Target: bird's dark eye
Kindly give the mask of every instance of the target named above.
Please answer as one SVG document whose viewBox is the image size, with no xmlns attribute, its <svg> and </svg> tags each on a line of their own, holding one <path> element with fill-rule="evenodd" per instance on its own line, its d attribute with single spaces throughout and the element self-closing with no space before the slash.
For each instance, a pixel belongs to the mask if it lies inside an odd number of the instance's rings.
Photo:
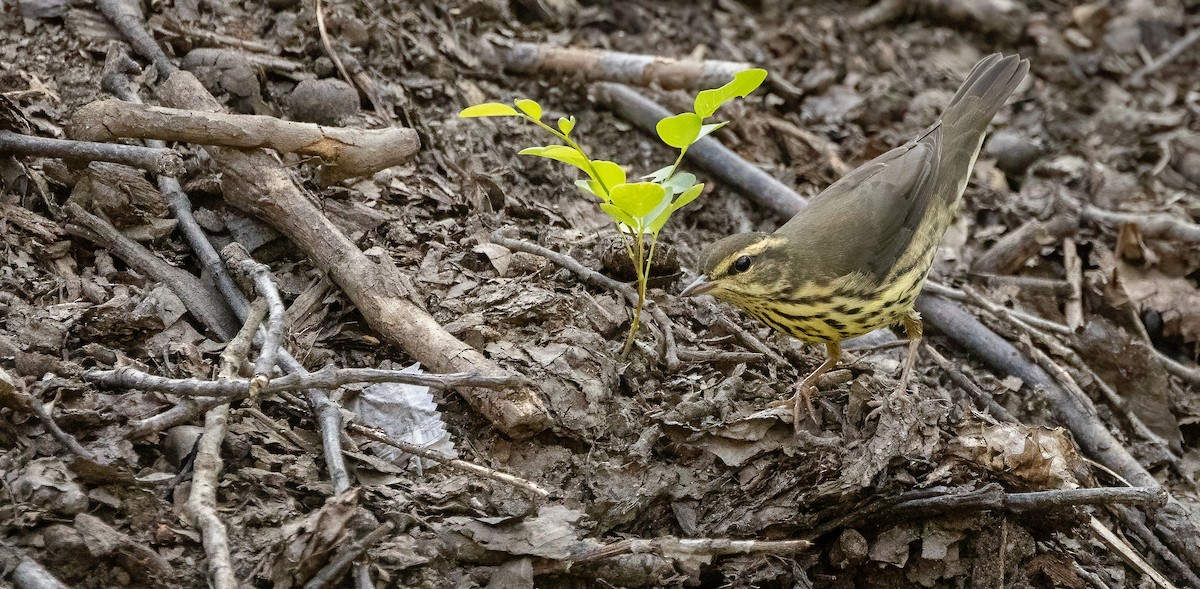
<svg viewBox="0 0 1200 589">
<path fill-rule="evenodd" d="M 750 268 L 752 261 L 751 257 L 743 255 L 741 256 L 733 263 L 732 268 L 736 274 L 746 272 Z"/>
</svg>

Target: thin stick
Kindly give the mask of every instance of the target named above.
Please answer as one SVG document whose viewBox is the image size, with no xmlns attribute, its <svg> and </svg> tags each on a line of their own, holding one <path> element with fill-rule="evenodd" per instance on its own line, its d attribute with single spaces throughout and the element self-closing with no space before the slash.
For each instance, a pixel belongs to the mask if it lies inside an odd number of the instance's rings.
<svg viewBox="0 0 1200 589">
<path fill-rule="evenodd" d="M 994 416 L 1002 421 L 1015 423 L 1019 421 L 1005 408 L 1001 405 L 990 395 L 985 392 L 975 383 L 955 364 L 943 356 L 932 346 L 925 344 L 925 350 L 930 358 L 943 369 L 949 378 L 970 394 L 979 402 L 983 404 Z"/>
<path fill-rule="evenodd" d="M 1163 239 L 1169 239 L 1191 243 L 1200 243 L 1200 225 L 1183 221 L 1172 215 L 1165 213 L 1128 213 L 1104 210 L 1089 206 L 1085 206 L 1082 211 L 1083 218 L 1092 222 L 1113 225 L 1117 225 L 1125 223 L 1136 225 L 1144 237 Z M 1194 32 L 1200 32 L 1199 28 Z"/>
<path fill-rule="evenodd" d="M 1170 373 L 1195 385 L 1200 385 L 1200 368 L 1190 367 L 1179 362 L 1157 349 L 1152 347 L 1152 349 L 1160 361 Z"/>
<path fill-rule="evenodd" d="M 0 154 L 9 154 L 27 156 L 49 157 L 82 161 L 102 161 L 122 164 L 150 171 L 159 175 L 172 176 L 182 175 L 185 169 L 181 155 L 173 150 L 121 144 L 59 139 L 24 135 L 5 130 L 0 130 Z"/>
<path fill-rule="evenodd" d="M 501 389 L 526 385 L 528 380 L 523 377 L 510 375 L 496 376 L 457 373 L 451 374 L 416 374 L 393 370 L 362 368 L 336 368 L 329 366 L 318 371 L 302 373 L 295 372 L 273 380 L 261 390 L 264 394 L 311 389 L 332 390 L 348 384 L 361 383 L 399 383 L 443 389 L 463 387 L 479 387 Z M 239 378 L 214 381 L 202 379 L 175 379 L 154 375 L 128 367 L 112 370 L 96 370 L 85 372 L 84 378 L 101 386 L 116 388 L 129 388 L 188 396 L 219 397 L 231 400 L 245 398 L 250 383 L 248 379 Z"/>
<path fill-rule="evenodd" d="M 257 292 L 266 302 L 268 310 L 268 322 L 262 338 L 261 350 L 255 364 L 254 390 L 250 391 L 252 396 L 267 383 L 278 361 L 283 336 L 285 316 L 285 308 L 268 267 L 250 259 L 242 261 L 243 268 L 253 276 Z"/>
<path fill-rule="evenodd" d="M 437 462 L 442 465 L 506 484 L 524 491 L 538 498 L 542 499 L 550 497 L 551 493 L 534 482 L 497 470 L 470 462 L 448 456 L 421 446 L 393 439 L 380 431 L 358 424 L 352 423 L 347 425 L 350 431 L 377 442 L 389 445 L 410 454 Z"/>
<path fill-rule="evenodd" d="M 788 365 L 789 363 L 785 358 L 765 344 L 761 339 L 746 330 L 726 315 L 723 314 L 717 317 L 717 324 L 728 331 L 740 342 L 751 350 L 764 355 L 777 365 Z"/>
<path fill-rule="evenodd" d="M 1064 309 L 1066 325 L 1073 331 L 1084 325 L 1082 301 L 1082 262 L 1078 254 L 1074 239 L 1068 237 L 1063 240 L 1064 265 L 1068 281 L 1071 288 Z"/>
<path fill-rule="evenodd" d="M 668 57 L 603 50 L 517 42 L 506 48 L 498 39 L 494 38 L 489 40 L 497 53 L 498 60 L 507 72 L 522 74 L 556 74 L 560 76 L 581 78 L 586 81 L 602 81 L 641 86 L 657 85 L 665 89 L 701 89 L 717 87 L 729 82 L 735 74 L 753 67 L 750 63 L 713 60 L 677 59 Z"/>
<path fill-rule="evenodd" d="M 884 515 L 888 517 L 924 517 L 962 511 L 996 510 L 1015 513 L 1053 509 L 1070 506 L 1131 504 L 1136 505 L 1165 505 L 1167 496 L 1165 489 L 1161 487 L 1113 487 L 1051 490 L 1019 493 L 1007 493 L 997 484 L 990 484 L 980 489 L 960 494 L 950 494 L 911 500 L 898 504 Z"/>
<path fill-rule="evenodd" d="M 1079 227 L 1079 214 L 1066 211 L 1044 221 L 1036 218 L 1028 220 L 1019 227 L 1008 232 L 973 262 L 972 271 L 977 273 L 1012 274 L 1016 272 L 1032 257 L 1038 253 L 1043 245 L 1057 243 L 1064 238 L 1077 232 Z"/>
<path fill-rule="evenodd" d="M 572 557 L 568 560 L 573 564 L 582 564 L 631 553 L 656 553 L 672 558 L 682 554 L 697 556 L 717 556 L 739 554 L 792 554 L 806 551 L 814 545 L 811 541 L 798 539 L 770 541 L 760 540 L 740 540 L 713 538 L 684 539 L 667 536 L 653 539 L 627 539 L 608 544 Z"/>
<path fill-rule="evenodd" d="M 1125 561 L 1131 566 L 1152 579 L 1161 589 L 1177 589 L 1175 585 L 1153 567 L 1131 546 L 1124 540 L 1093 516 L 1089 521 L 1089 525 L 1096 534 Z"/>
<path fill-rule="evenodd" d="M 363 537 L 353 540 L 350 544 L 342 547 L 334 557 L 311 578 L 305 585 L 305 589 L 323 589 L 331 586 L 338 582 L 348 567 L 371 547 L 386 537 L 393 529 L 394 525 L 390 522 L 386 522 Z"/>
<path fill-rule="evenodd" d="M 36 396 L 25 391 L 23 382 L 12 377 L 0 367 L 0 397 L 10 395 L 15 398 L 16 402 L 38 418 L 54 439 L 73 454 L 90 462 L 97 462 L 96 457 L 73 436 L 59 427 L 50 412 Z"/>
<path fill-rule="evenodd" d="M 1137 87 L 1142 85 L 1146 76 L 1154 73 L 1178 57 L 1200 39 L 1200 28 L 1193 28 L 1189 33 L 1175 42 L 1172 46 L 1149 63 L 1140 68 L 1129 76 L 1129 83 L 1133 86 Z"/>
<path fill-rule="evenodd" d="M 1179 559 L 1174 550 L 1169 548 L 1147 527 L 1144 515 L 1127 507 L 1114 506 L 1112 510 L 1125 528 L 1132 531 L 1144 544 L 1151 551 L 1170 567 L 1192 587 L 1200 587 L 1200 577 Z"/>
<path fill-rule="evenodd" d="M 766 357 L 762 354 L 757 352 L 748 352 L 713 350 L 698 350 L 679 348 L 679 357 L 682 361 L 691 362 L 706 362 L 751 363 L 757 363 L 762 361 Z"/>
<path fill-rule="evenodd" d="M 1035 325 L 1043 329 L 1064 335 L 1070 335 L 1072 332 L 1069 327 L 1025 312 L 1018 309 L 1010 309 L 992 301 L 971 286 L 964 286 L 961 290 L 947 286 L 929 279 L 925 284 L 923 290 L 935 295 L 958 301 L 970 303 L 987 311 L 999 318 L 1013 318 L 1020 321 Z"/>
<path fill-rule="evenodd" d="M 228 429 L 229 403 L 223 403 L 209 410 L 205 417 L 204 430 L 198 442 L 194 464 L 193 480 L 187 504 L 188 511 L 200 530 L 207 560 L 209 582 L 216 589 L 237 589 L 237 578 L 233 568 L 225 525 L 217 513 L 216 490 L 223 465 L 220 450 Z M 242 328 L 234 338 L 229 341 L 221 355 L 221 378 L 236 377 L 240 365 L 245 360 L 255 333 L 265 314 L 266 302 L 261 302 L 254 305 Z"/>
<path fill-rule="evenodd" d="M 971 277 L 983 280 L 989 287 L 998 287 L 1013 286 L 1024 292 L 1031 292 L 1042 293 L 1057 296 L 1071 296 L 1071 284 L 1065 280 L 1042 278 L 1017 275 L 1003 275 L 971 272 Z"/>
<path fill-rule="evenodd" d="M 209 294 L 210 288 L 187 271 L 170 265 L 141 245 L 125 236 L 106 220 L 85 210 L 75 202 L 68 202 L 65 208 L 74 224 L 68 226 L 68 231 L 86 238 L 98 244 L 141 272 L 170 288 L 179 298 L 192 315 L 224 341 L 231 338 L 237 330 L 237 324 L 227 308 Z M 80 225 L 90 231 L 80 231 Z"/>
<path fill-rule="evenodd" d="M 338 54 L 333 48 L 329 38 L 325 21 L 323 5 L 322 0 L 316 0 L 315 8 L 319 37 L 327 54 L 333 62 L 343 80 L 349 84 L 353 85 L 354 81 L 349 74 Z"/>
</svg>

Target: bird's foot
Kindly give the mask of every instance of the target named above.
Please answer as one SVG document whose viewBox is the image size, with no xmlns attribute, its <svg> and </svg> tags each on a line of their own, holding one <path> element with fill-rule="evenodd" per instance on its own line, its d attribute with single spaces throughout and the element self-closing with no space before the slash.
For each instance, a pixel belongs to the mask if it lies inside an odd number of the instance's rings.
<svg viewBox="0 0 1200 589">
<path fill-rule="evenodd" d="M 801 427 L 802 417 L 804 413 L 801 408 L 802 404 L 807 411 L 807 415 L 812 419 L 815 425 L 817 421 L 812 399 L 817 391 L 815 386 L 811 385 L 806 381 L 802 381 L 791 387 L 794 392 L 790 398 L 770 403 L 769 407 L 789 407 L 792 409 L 793 425 L 795 431 L 800 431 Z"/>
</svg>

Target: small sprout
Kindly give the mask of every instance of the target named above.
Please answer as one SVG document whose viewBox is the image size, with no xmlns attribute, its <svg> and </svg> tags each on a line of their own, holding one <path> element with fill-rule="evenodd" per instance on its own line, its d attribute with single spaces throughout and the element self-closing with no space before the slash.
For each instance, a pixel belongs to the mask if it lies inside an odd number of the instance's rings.
<svg viewBox="0 0 1200 589">
<path fill-rule="evenodd" d="M 613 220 L 636 272 L 638 300 L 622 355 L 627 354 L 632 348 L 645 302 L 652 261 L 659 234 L 673 214 L 699 197 L 705 187 L 693 174 L 678 171 L 680 163 L 690 146 L 724 126 L 727 122 L 705 123 L 725 102 L 751 94 L 765 79 L 768 73 L 761 69 L 750 69 L 734 75 L 733 80 L 719 88 L 701 91 L 694 100 L 694 110 L 662 119 L 656 126 L 657 135 L 667 145 L 680 151 L 673 163 L 641 177 L 639 182 L 628 182 L 625 169 L 613 161 L 591 159 L 580 145 L 569 136 L 576 126 L 575 116 L 557 118 L 557 129 L 541 121 L 544 111 L 540 103 L 527 99 L 514 100 L 516 108 L 500 103 L 486 103 L 465 108 L 459 115 L 464 118 L 517 116 L 539 126 L 564 143 L 523 149 L 518 153 L 563 162 L 581 170 L 588 177 L 574 182 L 579 189 L 599 200 L 598 206 Z"/>
<path fill-rule="evenodd" d="M 560 129 L 564 135 L 569 135 L 571 131 L 574 128 L 576 121 L 574 116 L 570 116 L 572 117 L 566 118 L 559 117 L 558 122 L 559 129 Z"/>
</svg>

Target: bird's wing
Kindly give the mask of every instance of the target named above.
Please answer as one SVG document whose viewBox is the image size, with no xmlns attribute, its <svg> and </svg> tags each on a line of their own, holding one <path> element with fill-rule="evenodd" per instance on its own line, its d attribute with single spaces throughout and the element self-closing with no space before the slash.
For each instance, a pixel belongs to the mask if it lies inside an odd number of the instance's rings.
<svg viewBox="0 0 1200 589">
<path fill-rule="evenodd" d="M 835 277 L 861 271 L 881 281 L 911 242 L 931 201 L 934 190 L 941 144 L 941 127 L 936 124 L 913 141 L 883 154 L 847 174 L 811 200 L 810 204 L 776 232 L 802 243 L 805 256 L 795 262 L 811 269 L 815 277 Z"/>
</svg>

